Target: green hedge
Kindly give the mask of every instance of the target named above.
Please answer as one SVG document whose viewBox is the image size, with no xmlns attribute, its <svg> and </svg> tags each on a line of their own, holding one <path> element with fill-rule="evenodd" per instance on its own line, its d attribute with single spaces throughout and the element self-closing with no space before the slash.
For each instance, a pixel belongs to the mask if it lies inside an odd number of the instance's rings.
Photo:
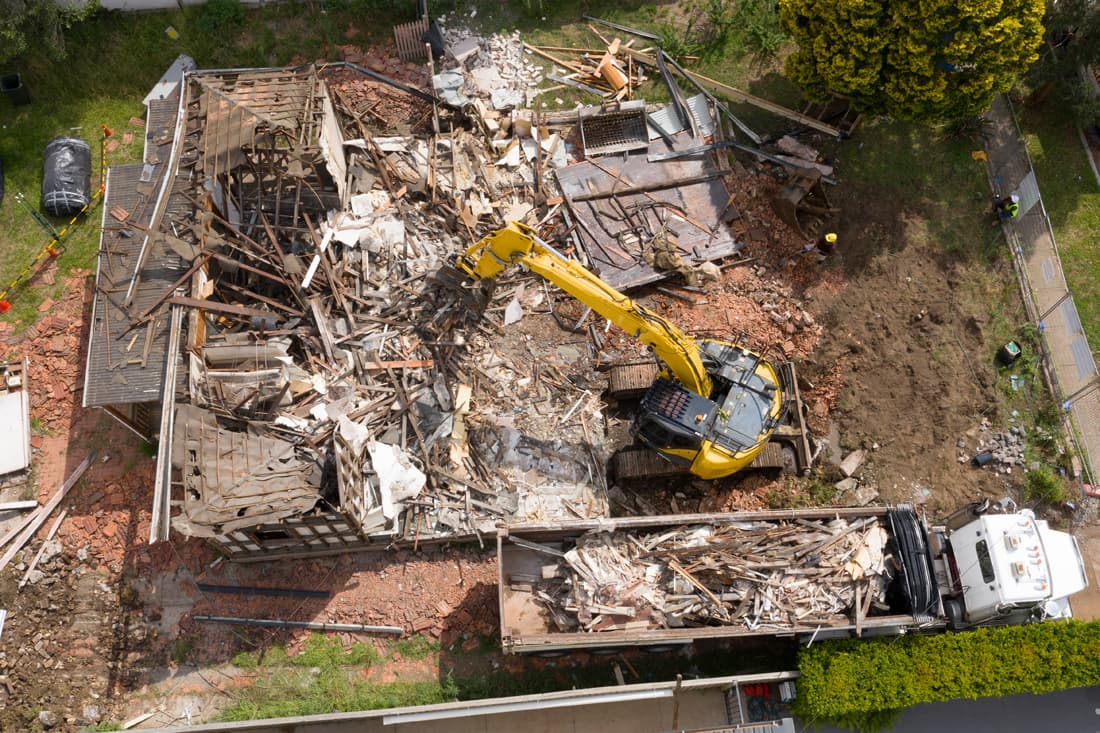
<svg viewBox="0 0 1100 733">
<path fill-rule="evenodd" d="M 1043 693 L 1068 688 L 1100 684 L 1100 623 L 1070 621 L 984 629 L 933 636 L 907 636 L 884 639 L 827 641 L 802 650 L 799 659 L 800 674 L 796 712 L 803 720 L 837 720 L 860 715 L 909 707 L 920 703 L 1025 693 Z"/>
</svg>

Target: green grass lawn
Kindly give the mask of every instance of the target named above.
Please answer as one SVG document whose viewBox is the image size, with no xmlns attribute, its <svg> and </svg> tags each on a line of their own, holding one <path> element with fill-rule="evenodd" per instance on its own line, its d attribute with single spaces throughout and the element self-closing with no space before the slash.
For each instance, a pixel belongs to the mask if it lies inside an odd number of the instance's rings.
<svg viewBox="0 0 1100 733">
<path fill-rule="evenodd" d="M 1100 248 L 1097 244 L 1097 236 L 1100 231 L 1100 189 L 1090 168 L 1074 122 L 1065 106 L 1051 100 L 1038 109 L 1021 111 L 1020 120 L 1036 172 L 1037 182 L 1054 231 L 1062 265 L 1068 285 L 1073 294 L 1083 327 L 1094 354 L 1100 351 Z"/>
</svg>

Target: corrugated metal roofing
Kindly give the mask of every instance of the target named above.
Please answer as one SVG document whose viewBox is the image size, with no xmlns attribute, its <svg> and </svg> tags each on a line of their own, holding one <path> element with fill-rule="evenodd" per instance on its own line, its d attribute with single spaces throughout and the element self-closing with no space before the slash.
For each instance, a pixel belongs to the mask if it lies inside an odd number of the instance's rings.
<svg viewBox="0 0 1100 733">
<path fill-rule="evenodd" d="M 168 155 L 178 107 L 178 99 L 155 100 L 150 104 L 146 129 L 145 163 L 111 167 L 108 173 L 92 323 L 90 331 L 83 403 L 85 407 L 157 401 L 162 393 L 167 357 L 168 311 L 151 320 L 143 320 L 144 314 L 162 298 L 186 267 L 179 256 L 160 243 L 153 244 L 130 307 L 124 305 L 126 291 L 133 278 L 143 240 L 154 206 L 154 200 Z M 182 196 L 172 195 L 168 209 L 183 208 Z M 128 216 L 121 222 L 112 212 L 125 211 Z"/>
</svg>

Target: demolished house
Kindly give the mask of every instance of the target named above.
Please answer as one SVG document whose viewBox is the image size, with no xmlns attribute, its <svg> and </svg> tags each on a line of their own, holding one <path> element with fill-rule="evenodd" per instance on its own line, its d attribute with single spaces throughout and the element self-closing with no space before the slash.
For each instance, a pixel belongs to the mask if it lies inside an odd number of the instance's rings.
<svg viewBox="0 0 1100 733">
<path fill-rule="evenodd" d="M 592 360 L 601 348 L 576 314 L 560 317 L 557 302 L 570 300 L 517 270 L 502 278 L 485 313 L 436 281 L 435 274 L 476 241 L 514 219 L 555 232 L 558 242 L 619 289 L 645 284 L 738 251 L 731 197 L 723 186 L 729 162 L 697 148 L 723 135 L 713 97 L 701 94 L 661 111 L 628 100 L 610 107 L 546 113 L 526 109 L 539 76 L 520 44 L 498 43 L 450 61 L 430 92 L 351 63 L 276 69 L 193 71 L 163 80 L 150 100 L 143 162 L 109 170 L 84 405 L 102 407 L 159 446 L 151 541 L 167 540 L 170 530 L 211 539 L 234 559 L 266 559 L 394 544 L 480 538 L 501 522 L 606 516 L 606 432 Z M 525 312 L 554 313 L 565 341 L 526 337 L 514 327 Z M 527 74 L 485 72 L 487 60 Z M 436 97 L 461 98 L 456 109 Z"/>
</svg>

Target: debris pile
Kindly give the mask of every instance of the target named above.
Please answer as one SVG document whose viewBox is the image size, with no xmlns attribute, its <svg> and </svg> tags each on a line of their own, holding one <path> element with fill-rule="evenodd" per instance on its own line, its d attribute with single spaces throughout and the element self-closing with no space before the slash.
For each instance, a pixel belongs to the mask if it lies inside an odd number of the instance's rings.
<svg viewBox="0 0 1100 733">
<path fill-rule="evenodd" d="M 871 606 L 885 608 L 885 591 L 892 578 L 887 550 L 888 533 L 876 518 L 848 521 L 840 518 L 832 520 L 761 521 L 685 527 L 646 535 L 592 531 L 578 538 L 575 547 L 564 552 L 545 550 L 560 557 L 555 564 L 544 565 L 534 593 L 559 631 L 633 630 L 718 625 L 781 629 L 833 623 L 841 618 L 867 614 Z"/>
<path fill-rule="evenodd" d="M 723 146 L 723 120 L 745 129 L 708 91 L 686 97 L 669 74 L 684 71 L 664 53 L 652 58 L 592 28 L 605 47 L 579 51 L 576 61 L 558 57 L 564 51 L 525 46 L 518 34 L 482 37 L 443 18 L 441 71 L 429 79 L 412 62 L 376 59 L 354 46 L 340 47 L 345 61 L 323 67 L 197 72 L 164 83 L 167 91 L 151 108 L 145 165 L 112 168 L 107 210 L 120 210 L 105 235 L 89 351 L 105 368 L 87 377 L 95 402 L 161 433 L 151 534 L 166 540 L 170 526 L 189 536 L 214 538 L 231 552 L 286 550 L 480 536 L 501 521 L 606 515 L 606 427 L 592 366 L 618 338 L 570 300 L 517 271 L 500 277 L 487 303 L 435 277 L 455 256 L 510 221 L 522 221 L 619 290 L 680 276 L 689 283 L 722 278 L 717 260 L 740 251 L 747 220 L 771 223 L 775 218 L 763 196 L 743 201 L 728 156 L 709 154 Z M 559 84 L 592 86 L 610 102 L 602 107 L 548 112 L 528 108 L 547 75 L 538 59 L 561 64 Z M 801 308 L 769 292 L 763 296 L 769 331 L 794 352 L 794 339 L 815 340 L 819 329 Z M 629 96 L 644 79 L 641 64 L 660 73 L 674 103 L 651 108 Z M 552 314 L 563 329 L 550 336 L 517 326 L 527 313 Z M 793 155 L 812 155 L 790 140 Z"/>
<path fill-rule="evenodd" d="M 1026 428 L 1022 426 L 1013 426 L 1006 432 L 993 431 L 987 420 L 983 420 L 977 438 L 976 450 L 970 454 L 966 453 L 967 442 L 962 438 L 957 443 L 959 463 L 969 462 L 976 467 L 989 467 L 995 472 L 1001 474 L 1011 474 L 1014 467 L 1023 467 L 1028 464 L 1025 455 L 1026 441 L 1025 443 Z"/>
<path fill-rule="evenodd" d="M 569 87 L 596 94 L 615 101 L 630 100 L 635 89 L 646 80 L 644 70 L 627 51 L 633 43 L 633 39 L 624 43 L 619 38 L 609 39 L 601 34 L 600 39 L 606 47 L 598 49 L 570 49 L 537 47 L 524 43 L 523 47 L 526 53 L 536 55 L 552 62 L 555 66 L 547 78 L 564 87 Z"/>
<path fill-rule="evenodd" d="M 377 131 L 394 132 L 422 127 L 432 112 L 432 106 L 428 101 L 383 83 L 366 79 L 352 68 L 334 68 L 325 69 L 323 76 L 337 104 L 355 123 L 356 127 L 367 126 Z"/>
<path fill-rule="evenodd" d="M 483 100 L 489 109 L 497 111 L 528 106 L 538 93 L 538 88 L 544 78 L 543 68 L 524 56 L 519 32 L 481 36 L 468 29 L 457 25 L 444 28 L 447 53 L 443 60 L 444 68 L 433 80 L 438 91 L 442 92 L 444 101 L 460 108 L 472 98 Z M 441 26 L 449 21 L 443 18 Z"/>
<path fill-rule="evenodd" d="M 603 514 L 603 430 L 597 398 L 572 382 L 571 365 L 544 363 L 539 343 L 510 358 L 493 347 L 503 330 L 494 313 L 504 309 L 506 323 L 522 317 L 521 288 L 504 282 L 484 313 L 455 289 L 440 287 L 434 276 L 473 240 L 510 220 L 528 217 L 539 181 L 530 161 L 550 163 L 553 155 L 513 138 L 516 160 L 500 162 L 486 138 L 457 127 L 443 135 L 432 135 L 420 97 L 407 94 L 407 112 L 421 115 L 396 136 L 371 135 L 386 119 L 366 119 L 371 109 L 388 106 L 389 93 L 348 66 L 320 74 L 312 69 L 195 74 L 184 91 L 193 101 L 182 127 L 184 163 L 202 173 L 194 181 L 178 179 L 169 194 L 179 207 L 193 207 L 193 220 L 154 233 L 142 247 L 176 253 L 185 274 L 145 312 L 172 309 L 186 315 L 178 347 L 190 350 L 171 411 L 172 485 L 182 498 L 171 525 L 186 535 L 288 544 L 295 538 L 285 529 L 249 534 L 246 530 L 312 517 L 327 523 L 334 538 L 350 520 L 352 536 L 417 541 L 435 537 L 480 535 L 515 513 L 530 519 Z M 308 530 L 322 546 L 331 541 Z"/>
</svg>

